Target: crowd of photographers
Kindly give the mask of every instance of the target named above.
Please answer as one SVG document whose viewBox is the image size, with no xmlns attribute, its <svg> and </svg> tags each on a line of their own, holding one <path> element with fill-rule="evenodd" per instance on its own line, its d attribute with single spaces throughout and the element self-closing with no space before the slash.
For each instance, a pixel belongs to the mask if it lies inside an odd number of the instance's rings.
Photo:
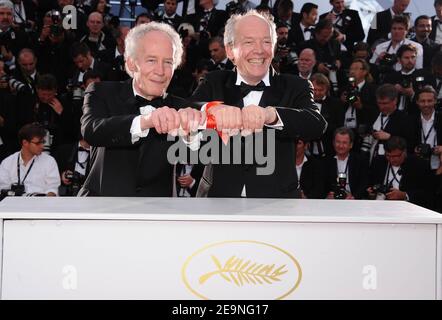
<svg viewBox="0 0 442 320">
<path fill-rule="evenodd" d="M 234 69 L 233 63 L 227 58 L 222 37 L 225 24 L 230 15 L 254 8 L 274 16 L 277 27 L 277 41 L 273 66 L 277 72 L 295 74 L 313 83 L 315 103 L 329 124 L 327 130 L 319 141 L 295 141 L 299 196 L 305 198 L 405 200 L 442 212 L 442 164 L 442 119 L 440 113 L 442 105 L 442 0 L 434 0 L 435 14 L 412 17 L 406 11 L 411 0 L 394 0 L 392 7 L 375 15 L 369 31 L 365 34 L 358 12 L 345 7 L 345 0 L 330 0 L 330 6 L 320 17 L 318 5 L 304 1 L 300 13 L 294 12 L 292 0 L 275 0 L 272 7 L 264 0 L 260 4 L 245 0 L 230 1 L 224 10 L 216 9 L 213 0 L 184 0 L 182 13 L 177 12 L 177 0 L 141 1 L 146 11 L 138 15 L 131 26 L 126 26 L 110 13 L 108 0 L 77 1 L 73 0 L 0 0 L 0 162 L 0 186 L 3 195 L 76 195 L 87 173 L 90 154 L 88 143 L 79 135 L 84 91 L 90 83 L 104 80 L 123 81 L 129 78 L 124 69 L 124 40 L 132 25 L 160 21 L 171 24 L 181 36 L 185 49 L 182 65 L 176 71 L 168 90 L 179 97 L 189 97 L 208 71 Z M 66 23 L 75 23 L 73 28 L 66 28 Z M 44 159 L 36 161 L 40 154 L 45 154 Z M 66 10 L 75 6 L 75 13 Z M 192 177 L 193 186 L 199 177 Z"/>
</svg>

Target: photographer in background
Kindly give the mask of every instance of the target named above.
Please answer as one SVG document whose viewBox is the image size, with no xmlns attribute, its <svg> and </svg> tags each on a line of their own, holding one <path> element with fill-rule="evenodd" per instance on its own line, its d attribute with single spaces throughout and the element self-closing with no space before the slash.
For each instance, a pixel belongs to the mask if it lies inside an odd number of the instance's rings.
<svg viewBox="0 0 442 320">
<path fill-rule="evenodd" d="M 4 159 L 0 165 L 0 188 L 2 197 L 7 196 L 37 195 L 56 196 L 58 193 L 58 188 L 60 184 L 60 179 L 56 162 L 54 158 L 48 155 L 43 153 L 45 141 L 45 129 L 38 124 L 34 123 L 23 126 L 17 135 L 21 145 L 21 150 Z"/>
<path fill-rule="evenodd" d="M 18 55 L 18 68 L 15 69 L 12 76 L 9 81 L 9 84 L 12 94 L 28 95 L 31 97 L 35 97 L 36 94 L 35 89 L 36 80 L 37 82 L 39 75 L 36 68 L 37 64 L 37 59 L 34 53 L 31 49 L 25 48 L 20 51 Z"/>
<path fill-rule="evenodd" d="M 386 157 L 377 159 L 372 166 L 369 175 L 369 187 L 367 190 L 370 199 L 383 200 L 396 200 L 409 201 L 415 204 L 428 208 L 431 206 L 432 190 L 431 178 L 429 169 L 424 161 L 412 155 L 407 155 L 407 144 L 404 138 L 393 136 L 385 142 L 385 147 Z"/>
<path fill-rule="evenodd" d="M 363 139 L 368 135 L 370 135 L 371 119 L 378 113 L 375 96 L 376 92 L 376 86 L 370 73 L 370 68 L 366 60 L 360 59 L 355 59 L 351 65 L 349 71 L 348 85 L 341 95 L 341 101 L 345 107 L 343 114 L 343 119 L 339 119 L 339 123 L 342 123 L 346 127 L 352 129 L 355 136 L 353 143 L 353 150 L 359 151 L 361 147 Z"/>
<path fill-rule="evenodd" d="M 289 29 L 285 23 L 278 23 L 276 27 L 277 39 L 277 44 L 274 58 L 272 64 L 276 71 L 282 73 L 296 73 L 296 66 L 298 59 L 294 45 L 288 41 L 289 33 Z"/>
<path fill-rule="evenodd" d="M 212 65 L 211 67 L 211 71 L 216 70 L 233 70 L 234 66 L 232 62 L 227 58 L 224 42 L 222 37 L 214 37 L 209 40 L 209 50 L 211 58 Z"/>
<path fill-rule="evenodd" d="M 334 133 L 333 145 L 336 156 L 327 158 L 327 183 L 328 199 L 339 199 L 343 200 L 358 199 L 363 199 L 366 193 L 366 189 L 368 185 L 368 159 L 357 153 L 351 151 L 353 146 L 354 138 L 353 132 L 350 128 L 340 127 Z"/>
<path fill-rule="evenodd" d="M 309 48 L 315 51 L 317 62 L 317 71 L 323 74 L 329 78 L 331 85 L 331 95 L 338 95 L 338 90 L 344 78 L 344 76 L 341 70 L 342 65 L 341 60 L 341 46 L 339 42 L 333 38 L 334 29 L 333 24 L 329 19 L 322 19 L 317 24 L 314 33 L 314 38 L 306 42 L 302 45 L 301 49 Z"/>
<path fill-rule="evenodd" d="M 0 59 L 4 61 L 10 71 L 15 68 L 16 58 L 19 51 L 23 48 L 29 46 L 28 40 L 28 35 L 23 31 L 13 26 L 13 19 L 14 15 L 13 10 L 13 4 L 8 0 L 0 0 Z"/>
<path fill-rule="evenodd" d="M 65 93 L 69 75 L 72 73 L 74 66 L 72 60 L 70 57 L 70 52 L 75 36 L 73 33 L 63 29 L 60 24 L 54 24 L 58 19 L 54 9 L 46 13 L 43 19 L 43 23 L 36 47 L 35 52 L 38 58 L 38 70 L 42 73 L 46 74 L 49 73 L 54 75 L 58 81 L 60 93 Z"/>
<path fill-rule="evenodd" d="M 417 106 L 419 107 L 420 113 L 414 117 L 414 122 L 417 128 L 416 133 L 416 137 L 417 145 L 414 150 L 415 154 L 419 157 L 427 161 L 428 165 L 434 172 L 441 167 L 442 143 L 442 119 L 440 113 L 435 111 L 436 99 L 436 91 L 430 86 L 424 86 L 417 94 Z"/>
<path fill-rule="evenodd" d="M 409 19 L 405 16 L 397 16 L 392 19 L 391 32 L 391 40 L 378 44 L 375 49 L 372 57 L 369 63 L 379 65 L 380 83 L 383 83 L 383 79 L 385 79 L 385 75 L 394 71 L 401 71 L 402 65 L 398 62 L 397 53 L 401 45 L 407 45 L 411 44 L 415 46 L 417 54 L 416 55 L 416 69 L 423 69 L 423 48 L 420 44 L 406 38 L 409 26 Z"/>
</svg>

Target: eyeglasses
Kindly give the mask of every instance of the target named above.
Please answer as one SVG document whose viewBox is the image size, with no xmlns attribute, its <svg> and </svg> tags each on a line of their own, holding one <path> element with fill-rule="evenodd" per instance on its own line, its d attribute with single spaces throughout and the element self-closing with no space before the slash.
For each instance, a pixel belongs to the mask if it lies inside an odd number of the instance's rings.
<svg viewBox="0 0 442 320">
<path fill-rule="evenodd" d="M 47 142 L 44 140 L 41 140 L 37 141 L 30 141 L 30 143 L 32 143 L 36 145 L 40 145 L 43 144 L 43 145 Z"/>
</svg>

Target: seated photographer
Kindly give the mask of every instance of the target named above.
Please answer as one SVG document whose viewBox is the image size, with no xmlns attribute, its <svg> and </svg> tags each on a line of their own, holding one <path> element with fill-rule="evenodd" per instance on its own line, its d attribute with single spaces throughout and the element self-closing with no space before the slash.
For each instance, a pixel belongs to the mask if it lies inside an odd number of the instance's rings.
<svg viewBox="0 0 442 320">
<path fill-rule="evenodd" d="M 274 58 L 272 64 L 276 71 L 282 73 L 296 73 L 296 64 L 298 61 L 298 57 L 296 53 L 294 45 L 288 41 L 289 34 L 289 30 L 286 24 L 282 23 L 278 23 L 276 27 L 277 39 L 277 44 Z"/>
<path fill-rule="evenodd" d="M 19 51 L 18 58 L 18 67 L 14 71 L 9 81 L 9 85 L 12 93 L 21 95 L 25 94 L 30 95 L 35 97 L 36 94 L 35 89 L 35 85 L 37 80 L 39 76 L 39 72 L 37 72 L 37 59 L 34 53 L 31 49 L 25 48 Z"/>
<path fill-rule="evenodd" d="M 432 188 L 431 182 L 431 177 L 429 169 L 424 161 L 412 155 L 407 155 L 407 144 L 404 138 L 393 136 L 385 142 L 385 147 L 386 157 L 377 159 L 373 164 L 369 174 L 369 188 L 367 188 L 369 199 L 386 200 L 398 200 L 409 201 L 417 205 L 423 206 L 428 208 L 431 202 Z"/>
<path fill-rule="evenodd" d="M 327 129 L 320 139 L 309 142 L 309 156 L 321 158 L 327 156 L 333 155 L 333 148 L 332 143 L 334 130 L 341 125 L 340 121 L 342 117 L 343 106 L 338 99 L 330 96 L 330 83 L 327 77 L 320 73 L 316 73 L 310 79 L 313 85 L 314 101 L 317 108 L 319 109 L 320 113 L 328 123 Z"/>
<path fill-rule="evenodd" d="M 296 144 L 296 172 L 298 185 L 297 188 L 298 193 L 297 198 L 308 199 L 322 199 L 325 197 L 324 178 L 324 165 L 322 160 L 308 156 L 306 153 L 309 148 L 309 143 L 299 138 Z"/>
<path fill-rule="evenodd" d="M 366 193 L 365 191 L 368 185 L 368 159 L 360 154 L 351 151 L 353 146 L 354 138 L 353 130 L 345 127 L 340 127 L 334 133 L 333 147 L 334 145 L 335 156 L 327 158 L 327 170 L 326 189 L 328 192 L 327 199 L 363 199 Z"/>
<path fill-rule="evenodd" d="M 348 87 L 341 93 L 341 101 L 344 105 L 345 110 L 341 113 L 343 118 L 337 121 L 342 125 L 353 130 L 355 137 L 353 144 L 353 151 L 359 151 L 363 140 L 369 133 L 370 121 L 376 115 L 378 110 L 375 97 L 376 91 L 376 86 L 370 73 L 370 68 L 366 60 L 360 59 L 355 59 L 351 65 L 349 71 Z"/>
<path fill-rule="evenodd" d="M 428 163 L 428 167 L 433 171 L 433 173 L 441 167 L 442 145 L 442 121 L 441 114 L 435 111 L 436 99 L 436 91 L 430 86 L 424 86 L 417 94 L 417 106 L 419 107 L 420 113 L 414 117 L 414 121 L 416 128 L 416 137 L 417 145 L 414 150 L 415 154 L 419 157 L 423 159 Z"/>
<path fill-rule="evenodd" d="M 427 72 L 422 69 L 418 70 L 416 68 L 417 48 L 411 44 L 407 44 L 400 47 L 397 53 L 398 60 L 401 66 L 401 71 L 395 71 L 387 75 L 385 79 L 386 83 L 394 84 L 399 94 L 398 109 L 408 114 L 414 115 L 419 112 L 415 103 L 415 94 L 419 89 L 423 87 L 425 80 L 429 78 Z"/>
<path fill-rule="evenodd" d="M 177 13 L 177 4 L 178 0 L 164 0 L 164 11 L 160 13 L 156 20 L 160 22 L 166 23 L 170 25 L 176 30 L 178 30 L 179 25 L 183 22 L 183 18 L 179 15 Z"/>
<path fill-rule="evenodd" d="M 372 124 L 372 138 L 370 152 L 370 165 L 377 157 L 385 158 L 385 151 L 384 144 L 392 136 L 398 136 L 404 138 L 406 141 L 410 151 L 414 150 L 415 142 L 415 129 L 410 118 L 406 114 L 399 110 L 397 110 L 398 92 L 394 85 L 390 84 L 384 84 L 377 89 L 376 94 L 376 98 L 379 112 Z"/>
<path fill-rule="evenodd" d="M 409 26 L 409 19 L 405 16 L 397 16 L 393 18 L 391 28 L 391 40 L 378 44 L 375 49 L 372 57 L 370 63 L 378 65 L 379 67 L 380 78 L 383 79 L 382 76 L 394 71 L 400 71 L 402 67 L 400 63 L 398 62 L 397 53 L 400 47 L 405 44 L 411 44 L 415 46 L 417 51 L 416 64 L 417 69 L 423 69 L 423 49 L 420 44 L 406 38 Z"/>
<path fill-rule="evenodd" d="M 25 125 L 21 128 L 18 134 L 18 138 L 21 144 L 21 150 L 4 159 L 0 165 L 0 186 L 2 197 L 10 195 L 16 196 L 29 195 L 39 195 L 56 196 L 58 193 L 58 188 L 60 184 L 60 179 L 57 164 L 54 158 L 44 153 L 43 152 L 45 141 L 44 141 L 46 132 L 44 128 L 38 124 L 34 123 Z"/>
</svg>

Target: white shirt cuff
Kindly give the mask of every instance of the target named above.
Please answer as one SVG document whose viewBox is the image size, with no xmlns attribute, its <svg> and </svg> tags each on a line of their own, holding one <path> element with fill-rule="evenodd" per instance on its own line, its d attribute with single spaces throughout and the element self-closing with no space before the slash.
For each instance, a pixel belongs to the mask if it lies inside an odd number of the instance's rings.
<svg viewBox="0 0 442 320">
<path fill-rule="evenodd" d="M 276 114 L 278 118 L 278 120 L 276 124 L 272 125 L 265 125 L 266 127 L 271 128 L 278 130 L 282 130 L 284 126 L 284 124 L 281 119 L 277 110 L 276 109 Z"/>
<path fill-rule="evenodd" d="M 141 117 L 144 116 L 150 115 L 155 109 L 154 107 L 150 106 L 146 106 L 144 107 L 140 107 L 140 115 L 134 118 L 130 129 L 131 136 L 131 140 L 133 144 L 140 140 L 140 138 L 143 138 L 147 137 L 148 133 L 149 133 L 150 129 L 141 130 Z"/>
</svg>

